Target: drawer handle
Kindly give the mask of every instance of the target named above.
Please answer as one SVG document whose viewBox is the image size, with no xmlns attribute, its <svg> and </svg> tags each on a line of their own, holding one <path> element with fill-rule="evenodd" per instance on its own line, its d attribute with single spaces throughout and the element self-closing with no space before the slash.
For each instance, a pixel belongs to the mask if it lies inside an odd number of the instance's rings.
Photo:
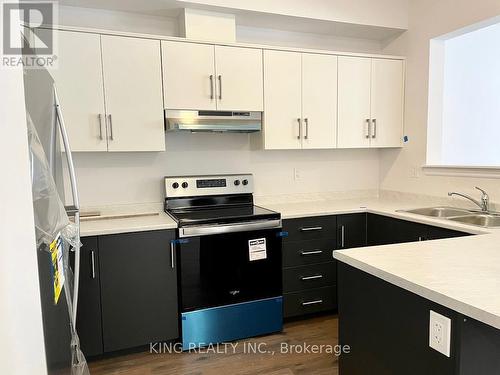
<svg viewBox="0 0 500 375">
<path fill-rule="evenodd" d="M 299 253 L 303 256 L 312 255 L 317 255 L 323 253 L 323 251 L 321 250 L 315 250 L 313 251 L 302 251 Z"/>
<path fill-rule="evenodd" d="M 323 302 L 323 300 L 321 299 L 317 300 L 305 302 L 302 302 L 302 306 L 307 306 L 311 305 L 322 304 Z"/>
<path fill-rule="evenodd" d="M 323 228 L 321 226 L 318 226 L 314 227 L 304 227 L 300 229 L 302 232 L 315 231 L 321 231 Z"/>
<path fill-rule="evenodd" d="M 319 279 L 323 278 L 323 275 L 313 275 L 315 276 L 311 276 L 301 277 L 301 280 L 304 281 Z"/>
</svg>

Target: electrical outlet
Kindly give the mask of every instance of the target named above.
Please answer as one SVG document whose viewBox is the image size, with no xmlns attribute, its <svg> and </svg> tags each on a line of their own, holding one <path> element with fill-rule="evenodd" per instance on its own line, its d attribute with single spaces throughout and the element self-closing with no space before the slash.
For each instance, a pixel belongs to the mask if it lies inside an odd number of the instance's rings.
<svg viewBox="0 0 500 375">
<path fill-rule="evenodd" d="M 300 181 L 301 179 L 301 172 L 298 168 L 294 168 L 294 180 L 296 181 Z"/>
<path fill-rule="evenodd" d="M 451 319 L 448 318 L 431 310 L 430 309 L 429 332 L 429 346 L 432 348 L 450 358 L 451 332 Z"/>
<path fill-rule="evenodd" d="M 419 167 L 415 166 L 411 166 L 410 169 L 410 177 L 413 178 L 419 178 L 420 176 L 420 172 Z"/>
</svg>

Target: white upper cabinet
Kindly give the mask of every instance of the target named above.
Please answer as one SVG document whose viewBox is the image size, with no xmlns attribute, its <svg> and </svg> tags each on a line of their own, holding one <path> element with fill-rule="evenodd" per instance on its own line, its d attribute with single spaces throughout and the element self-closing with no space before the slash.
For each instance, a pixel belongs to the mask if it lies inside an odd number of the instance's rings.
<svg viewBox="0 0 500 375">
<path fill-rule="evenodd" d="M 101 36 L 103 69 L 104 74 L 108 135 L 108 151 L 160 151 L 165 150 L 161 71 L 160 42 L 155 40 L 104 35 Z"/>
<path fill-rule="evenodd" d="M 350 57 L 340 56 L 338 59 L 338 148 L 365 148 L 370 146 L 370 98 L 371 76 L 371 58 L 366 58 Z"/>
<path fill-rule="evenodd" d="M 343 57 L 339 57 L 338 92 L 338 148 L 400 147 L 402 143 L 403 118 L 404 78 L 404 62 L 400 60 L 353 57 Z"/>
<path fill-rule="evenodd" d="M 214 47 L 213 45 L 181 42 L 161 41 L 164 91 L 164 100 L 165 108 L 170 109 L 211 110 L 216 110 L 216 98 L 215 87 L 216 81 Z"/>
<path fill-rule="evenodd" d="M 228 110 L 263 111 L 263 79 L 262 50 L 258 49 L 223 46 L 215 46 L 215 65 L 217 81 L 217 110 Z"/>
<path fill-rule="evenodd" d="M 285 51 L 237 46 L 149 39 L 132 36 L 102 35 L 88 32 L 53 30 L 59 35 L 58 69 L 49 69 L 56 83 L 73 151 L 165 151 L 164 109 L 222 111 L 263 111 L 262 137 L 264 150 L 390 147 L 401 147 L 403 134 L 404 60 L 397 58 L 342 56 L 318 52 Z"/>
<path fill-rule="evenodd" d="M 321 148 L 323 149 L 336 147 L 337 125 L 337 56 L 330 55 L 308 54 L 302 54 L 302 113 L 304 129 L 302 144 L 303 148 L 312 149 Z"/>
<path fill-rule="evenodd" d="M 105 123 L 105 114 L 101 57 L 100 36 L 96 34 L 62 31 L 57 31 L 59 40 L 58 68 L 49 70 L 55 82 L 67 129 L 72 151 L 107 151 L 107 137 Z M 46 29 L 39 32 L 51 32 Z"/>
<path fill-rule="evenodd" d="M 371 143 L 372 147 L 400 147 L 402 143 L 403 131 L 404 81 L 404 64 L 402 60 L 377 59 L 372 59 L 372 66 L 371 95 L 371 110 L 372 126 Z"/>
<path fill-rule="evenodd" d="M 301 53 L 264 50 L 264 149 L 300 149 L 302 136 L 302 115 L 301 111 L 302 93 L 301 66 Z"/>
<path fill-rule="evenodd" d="M 258 49 L 180 42 L 162 41 L 162 46 L 165 108 L 170 109 L 250 111 L 263 111 L 263 83 L 262 50 Z"/>
<path fill-rule="evenodd" d="M 264 149 L 305 149 L 336 148 L 337 89 L 337 57 L 331 55 L 309 54 L 292 52 L 272 51 L 265 50 L 264 55 Z"/>
</svg>

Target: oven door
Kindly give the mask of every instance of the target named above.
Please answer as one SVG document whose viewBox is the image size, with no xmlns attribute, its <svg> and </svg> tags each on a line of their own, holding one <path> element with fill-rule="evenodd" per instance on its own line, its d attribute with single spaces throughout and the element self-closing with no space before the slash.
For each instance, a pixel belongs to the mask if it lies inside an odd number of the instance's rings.
<svg viewBox="0 0 500 375">
<path fill-rule="evenodd" d="M 268 229 L 206 235 L 180 239 L 176 251 L 180 283 L 180 304 L 182 312 L 186 312 L 281 296 L 282 292 L 281 259 L 282 242 L 281 237 L 281 228 Z"/>
</svg>

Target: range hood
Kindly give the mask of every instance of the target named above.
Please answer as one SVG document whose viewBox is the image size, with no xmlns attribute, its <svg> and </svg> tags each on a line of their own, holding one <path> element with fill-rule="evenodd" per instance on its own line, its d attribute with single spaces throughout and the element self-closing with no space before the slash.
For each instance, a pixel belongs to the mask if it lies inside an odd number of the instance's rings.
<svg viewBox="0 0 500 375">
<path fill-rule="evenodd" d="M 177 110 L 169 110 L 165 110 L 166 128 L 167 131 L 213 132 L 226 132 L 249 133 L 260 131 L 262 126 L 262 112 L 211 111 Z"/>
</svg>

